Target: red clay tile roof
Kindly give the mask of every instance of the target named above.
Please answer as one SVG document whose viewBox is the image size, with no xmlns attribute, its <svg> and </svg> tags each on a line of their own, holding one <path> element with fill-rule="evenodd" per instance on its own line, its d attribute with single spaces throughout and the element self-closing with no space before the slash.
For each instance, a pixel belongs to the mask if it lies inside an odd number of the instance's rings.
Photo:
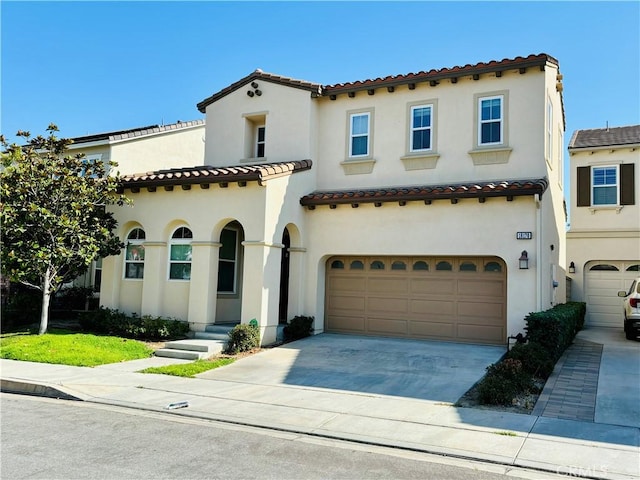
<svg viewBox="0 0 640 480">
<path fill-rule="evenodd" d="M 530 55 L 526 57 L 517 57 L 513 59 L 504 59 L 500 61 L 491 61 L 487 63 L 480 63 L 473 65 L 458 66 L 406 74 L 339 84 L 323 86 L 323 95 L 337 94 L 342 92 L 376 88 L 429 81 L 435 81 L 448 78 L 458 78 L 464 76 L 497 72 L 516 69 L 535 67 L 544 67 L 548 62 L 558 66 L 558 60 L 546 54 L 542 53 L 537 55 Z"/>
<path fill-rule="evenodd" d="M 163 125 L 153 125 L 131 129 L 101 133 L 72 138 L 74 144 L 79 144 L 100 141 L 113 141 L 122 140 L 130 138 L 134 138 L 157 133 L 181 129 L 194 126 L 205 124 L 205 120 L 195 120 L 191 121 L 179 122 L 173 124 Z"/>
<path fill-rule="evenodd" d="M 568 147 L 570 149 L 608 147 L 630 145 L 636 145 L 640 144 L 640 125 L 634 125 L 630 126 L 616 127 L 598 129 L 578 130 L 574 132 Z"/>
<path fill-rule="evenodd" d="M 431 70 L 352 82 L 324 86 L 320 84 L 277 75 L 258 70 L 225 88 L 197 104 L 199 112 L 205 113 L 206 107 L 212 103 L 236 90 L 249 82 L 256 80 L 262 80 L 311 91 L 314 96 L 326 96 L 374 88 L 390 87 L 405 84 L 433 81 L 437 82 L 442 79 L 455 78 L 471 75 L 499 72 L 515 69 L 525 69 L 533 67 L 543 68 L 548 63 L 559 66 L 558 61 L 549 55 L 542 53 L 541 54 L 476 64 Z"/>
<path fill-rule="evenodd" d="M 121 188 L 166 186 L 171 185 L 186 185 L 251 181 L 256 181 L 261 184 L 270 179 L 310 169 L 312 165 L 312 160 L 295 161 L 255 165 L 220 167 L 204 166 L 170 169 L 129 175 L 121 177 Z"/>
<path fill-rule="evenodd" d="M 509 180 L 469 183 L 458 183 L 452 184 L 378 188 L 351 190 L 317 191 L 305 196 L 300 199 L 300 205 L 311 207 L 318 205 L 326 205 L 415 201 L 449 199 L 500 197 L 512 197 L 538 194 L 542 195 L 548 187 L 548 182 L 546 178 L 539 179 Z"/>
<path fill-rule="evenodd" d="M 229 94 L 248 83 L 257 80 L 263 80 L 278 84 L 307 90 L 318 95 L 322 92 L 322 85 L 316 83 L 300 80 L 265 72 L 259 69 L 257 69 L 250 74 L 209 97 L 198 103 L 197 107 L 200 112 L 205 113 L 206 107 L 210 104 Z"/>
</svg>

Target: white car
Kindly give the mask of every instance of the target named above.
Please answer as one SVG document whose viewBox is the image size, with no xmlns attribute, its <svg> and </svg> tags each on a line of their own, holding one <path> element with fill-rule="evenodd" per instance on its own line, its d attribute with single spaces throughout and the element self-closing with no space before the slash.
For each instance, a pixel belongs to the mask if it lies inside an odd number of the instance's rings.
<svg viewBox="0 0 640 480">
<path fill-rule="evenodd" d="M 628 291 L 618 291 L 618 297 L 624 297 L 624 329 L 626 338 L 630 340 L 635 339 L 640 335 L 640 276 L 639 278 L 634 279 Z"/>
</svg>

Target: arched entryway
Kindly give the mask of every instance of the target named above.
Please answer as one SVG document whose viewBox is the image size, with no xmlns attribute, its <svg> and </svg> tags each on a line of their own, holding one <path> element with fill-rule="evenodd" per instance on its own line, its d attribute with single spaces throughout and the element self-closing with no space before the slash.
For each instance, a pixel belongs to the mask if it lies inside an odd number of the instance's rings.
<svg viewBox="0 0 640 480">
<path fill-rule="evenodd" d="M 219 248 L 218 263 L 217 295 L 215 323 L 239 323 L 241 318 L 242 304 L 242 277 L 244 257 L 244 248 L 242 244 L 245 238 L 244 229 L 238 221 L 230 221 L 222 228 L 218 241 L 221 244 Z"/>
</svg>

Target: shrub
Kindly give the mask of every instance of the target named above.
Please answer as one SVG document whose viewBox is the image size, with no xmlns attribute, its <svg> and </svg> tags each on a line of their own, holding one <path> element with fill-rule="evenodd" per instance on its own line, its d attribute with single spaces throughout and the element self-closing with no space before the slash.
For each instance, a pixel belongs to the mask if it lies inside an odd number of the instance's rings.
<svg viewBox="0 0 640 480">
<path fill-rule="evenodd" d="M 297 316 L 292 319 L 289 322 L 283 329 L 284 341 L 287 342 L 293 341 L 310 336 L 313 331 L 313 325 L 314 317 L 302 316 Z"/>
<path fill-rule="evenodd" d="M 242 352 L 249 351 L 259 346 L 260 340 L 260 336 L 259 327 L 247 324 L 238 324 L 229 333 L 229 340 L 225 349 L 225 353 L 233 355 Z"/>
<path fill-rule="evenodd" d="M 511 404 L 514 397 L 520 393 L 534 389 L 533 379 L 530 373 L 525 371 L 521 361 L 513 358 L 507 358 L 497 363 L 487 367 L 487 373 L 483 379 L 478 383 L 478 398 L 481 403 L 488 404 L 497 404 L 504 405 Z"/>
<path fill-rule="evenodd" d="M 572 342 L 577 332 L 583 327 L 586 310 L 586 305 L 581 302 L 568 302 L 570 303 L 556 305 L 551 309 L 541 312 L 530 313 L 525 319 L 526 323 L 527 339 L 531 342 L 537 343 L 548 351 L 554 363 L 558 360 L 564 351 Z"/>
<path fill-rule="evenodd" d="M 83 287 L 71 287 L 69 288 L 62 289 L 56 293 L 52 301 L 52 309 L 69 310 L 85 310 L 88 304 L 88 299 L 92 298 L 93 291 L 92 289 Z"/>
<path fill-rule="evenodd" d="M 120 336 L 126 338 L 150 340 L 163 340 L 179 338 L 183 338 L 190 332 L 188 323 L 178 320 L 159 317 L 146 316 L 140 317 L 134 314 L 130 316 L 117 310 L 101 307 L 95 311 L 81 313 L 79 320 L 83 330 L 97 333 Z"/>
<path fill-rule="evenodd" d="M 552 373 L 554 366 L 554 362 L 548 351 L 538 343 L 534 342 L 529 342 L 525 344 L 515 344 L 508 354 L 508 358 L 519 360 L 522 364 L 523 370 L 535 377 L 548 378 Z"/>
<path fill-rule="evenodd" d="M 21 285 L 12 284 L 8 294 L 3 294 L 2 303 L 1 315 L 2 321 L 0 324 L 3 332 L 8 331 L 14 328 L 22 327 L 39 322 L 42 302 L 42 293 L 37 290 L 27 288 Z"/>
</svg>

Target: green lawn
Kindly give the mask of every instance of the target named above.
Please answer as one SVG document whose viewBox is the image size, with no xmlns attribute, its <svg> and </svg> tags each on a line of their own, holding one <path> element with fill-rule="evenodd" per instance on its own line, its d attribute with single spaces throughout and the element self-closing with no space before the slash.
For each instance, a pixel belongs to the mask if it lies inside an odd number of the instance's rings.
<svg viewBox="0 0 640 480">
<path fill-rule="evenodd" d="M 191 363 L 169 365 L 161 367 L 152 367 L 142 370 L 141 373 L 149 373 L 162 374 L 192 378 L 196 375 L 203 372 L 233 363 L 236 360 L 233 358 L 220 358 L 212 360 L 198 360 Z"/>
<path fill-rule="evenodd" d="M 29 334 L 23 333 L 3 335 L 0 339 L 0 357 L 6 359 L 77 366 L 94 366 L 150 357 L 154 351 L 141 342 L 118 337 L 100 336 L 53 330 L 49 333 L 42 335 Z"/>
</svg>

